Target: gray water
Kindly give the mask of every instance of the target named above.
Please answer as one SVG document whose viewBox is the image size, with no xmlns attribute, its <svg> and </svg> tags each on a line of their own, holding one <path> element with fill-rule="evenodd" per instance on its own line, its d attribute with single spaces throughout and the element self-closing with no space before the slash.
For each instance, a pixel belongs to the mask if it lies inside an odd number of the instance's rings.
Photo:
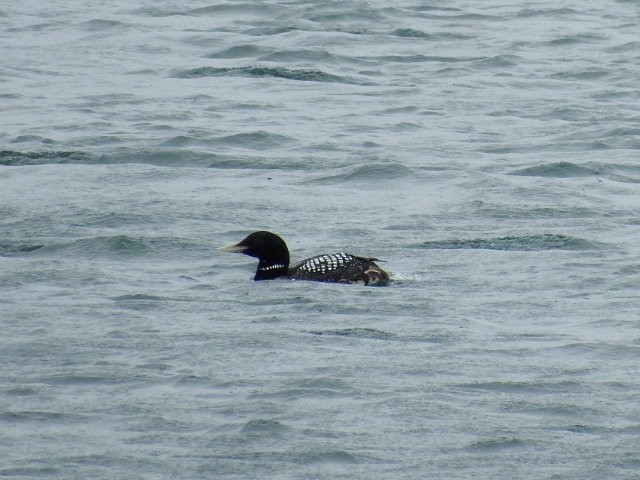
<svg viewBox="0 0 640 480">
<path fill-rule="evenodd" d="M 25 0 L 0 4 L 0 474 L 4 478 L 109 479 L 403 478 L 640 479 L 640 417 L 638 356 L 640 352 L 640 4 L 635 1 L 560 2 L 378 1 L 78 2 Z M 294 259 L 339 250 L 382 259 L 394 282 L 386 288 L 281 281 L 252 282 L 255 259 L 214 250 L 263 228 L 283 235 Z"/>
</svg>

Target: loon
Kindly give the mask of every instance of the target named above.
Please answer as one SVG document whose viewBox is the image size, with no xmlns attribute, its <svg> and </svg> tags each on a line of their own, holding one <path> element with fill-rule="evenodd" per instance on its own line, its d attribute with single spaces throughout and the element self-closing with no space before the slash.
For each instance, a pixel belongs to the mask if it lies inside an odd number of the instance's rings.
<svg viewBox="0 0 640 480">
<path fill-rule="evenodd" d="M 297 280 L 307 280 L 323 282 L 357 284 L 383 286 L 389 284 L 389 275 L 374 262 L 381 260 L 374 258 L 365 258 L 345 253 L 322 254 L 304 260 L 290 267 L 290 260 L 289 251 L 286 244 L 282 238 L 273 233 L 265 231 L 257 231 L 249 235 L 239 243 L 218 248 L 222 251 L 241 253 L 257 258 L 259 261 L 254 280 L 269 280 L 279 278 L 287 278 Z"/>
</svg>

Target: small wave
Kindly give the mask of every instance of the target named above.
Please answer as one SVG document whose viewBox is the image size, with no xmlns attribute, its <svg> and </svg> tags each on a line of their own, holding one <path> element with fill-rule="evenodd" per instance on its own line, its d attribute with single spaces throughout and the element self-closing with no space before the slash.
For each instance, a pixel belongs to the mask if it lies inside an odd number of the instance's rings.
<svg viewBox="0 0 640 480">
<path fill-rule="evenodd" d="M 57 252 L 61 251 L 78 256 L 97 256 L 114 255 L 119 256 L 124 255 L 128 256 L 142 254 L 150 249 L 148 242 L 143 239 L 132 237 L 125 235 L 114 235 L 116 236 L 92 237 L 79 239 L 68 243 L 48 245 L 43 247 L 40 251 L 47 252 Z"/>
<path fill-rule="evenodd" d="M 597 176 L 601 174 L 600 170 L 593 168 L 581 166 L 570 162 L 555 162 L 557 163 L 543 164 L 513 171 L 509 173 L 510 175 L 542 177 L 551 178 L 586 177 Z"/>
<path fill-rule="evenodd" d="M 621 44 L 608 48 L 608 51 L 615 53 L 622 52 L 637 52 L 640 47 L 640 41 L 632 41 Z"/>
<path fill-rule="evenodd" d="M 238 58 L 256 57 L 259 55 L 265 55 L 272 52 L 271 51 L 263 47 L 252 45 L 238 45 L 207 55 L 207 58 L 233 59 Z"/>
<path fill-rule="evenodd" d="M 519 12 L 517 16 L 527 18 L 542 16 L 560 17 L 563 16 L 573 16 L 579 13 L 577 10 L 570 8 L 545 8 L 539 9 L 525 8 Z"/>
<path fill-rule="evenodd" d="M 315 450 L 301 454 L 297 459 L 298 463 L 306 464 L 327 463 L 336 464 L 334 463 L 345 464 L 354 464 L 358 462 L 356 457 L 350 453 L 344 450 Z"/>
<path fill-rule="evenodd" d="M 428 33 L 423 31 L 410 28 L 399 28 L 390 32 L 388 35 L 403 38 L 413 38 L 436 41 L 439 40 L 465 40 L 473 38 L 467 35 L 451 32 L 444 32 Z"/>
<path fill-rule="evenodd" d="M 310 331 L 311 334 L 318 335 L 342 336 L 367 339 L 382 340 L 390 340 L 398 337 L 394 334 L 383 331 L 370 328 L 345 328 L 347 329 L 319 330 Z"/>
<path fill-rule="evenodd" d="M 5 244 L 0 244 L 0 256 L 6 256 L 17 255 L 23 253 L 27 253 L 35 251 L 40 249 L 44 247 L 44 245 L 38 244 L 9 243 L 3 243 Z"/>
<path fill-rule="evenodd" d="M 145 302 L 152 301 L 150 302 L 161 301 L 166 300 L 166 298 L 158 296 L 147 294 L 127 294 L 112 298 L 116 301 L 133 302 Z"/>
<path fill-rule="evenodd" d="M 524 381 L 488 381 L 484 382 L 468 383 L 458 384 L 459 387 L 476 390 L 484 390 L 505 393 L 519 393 L 528 394 L 541 392 L 542 393 L 566 393 L 583 389 L 585 387 L 580 382 L 572 381 L 542 382 L 534 381 L 530 382 Z"/>
<path fill-rule="evenodd" d="M 0 413 L 0 421 L 15 423 L 24 422 L 53 423 L 51 422 L 70 423 L 75 423 L 88 417 L 82 415 L 70 413 L 49 411 L 42 411 L 26 410 L 24 411 L 9 411 Z"/>
<path fill-rule="evenodd" d="M 578 70 L 565 72 L 561 72 L 550 75 L 550 78 L 561 80 L 595 80 L 603 78 L 612 74 L 609 70 L 599 69 L 594 69 L 592 70 Z"/>
<path fill-rule="evenodd" d="M 357 84 L 363 84 L 359 81 L 327 73 L 320 70 L 290 69 L 282 67 L 259 67 L 225 67 L 221 68 L 213 67 L 201 67 L 176 73 L 176 78 L 197 78 L 210 77 L 233 76 L 264 77 L 269 77 L 300 81 Z"/>
<path fill-rule="evenodd" d="M 419 244 L 420 247 L 430 249 L 480 249 L 514 251 L 534 251 L 557 250 L 590 250 L 598 248 L 595 243 L 579 238 L 558 234 L 544 234 L 540 235 L 511 236 L 485 239 L 457 239 L 441 241 L 429 241 Z"/>
<path fill-rule="evenodd" d="M 409 28 L 400 28 L 391 32 L 391 35 L 406 38 L 413 38 L 432 39 L 432 35 L 422 31 Z"/>
<path fill-rule="evenodd" d="M 245 435 L 249 435 L 253 436 L 258 435 L 281 435 L 290 429 L 287 426 L 275 420 L 267 419 L 253 419 L 245 423 L 241 429 L 241 433 Z"/>
<path fill-rule="evenodd" d="M 390 179 L 407 177 L 413 174 L 413 169 L 397 163 L 380 163 L 376 164 L 359 165 L 348 169 L 344 173 L 316 178 L 302 183 L 328 183 L 356 181 L 368 181 L 372 180 L 379 181 L 385 181 Z"/>
<path fill-rule="evenodd" d="M 241 147 L 259 149 L 268 148 L 288 143 L 293 139 L 287 136 L 276 134 L 265 131 L 255 131 L 224 136 L 216 140 L 215 143 Z"/>
<path fill-rule="evenodd" d="M 93 32 L 115 29 L 128 28 L 132 26 L 118 21 L 113 20 L 99 19 L 91 19 L 93 20 L 86 21 L 80 24 L 79 26 L 84 29 Z"/>
<path fill-rule="evenodd" d="M 10 141 L 10 143 L 14 144 L 18 143 L 37 142 L 45 144 L 51 144 L 56 143 L 52 139 L 44 137 L 37 135 L 19 135 Z"/>
<path fill-rule="evenodd" d="M 578 34 L 564 36 L 548 41 L 547 44 L 551 46 L 563 46 L 581 43 L 586 43 L 594 41 L 606 39 L 602 35 L 590 33 L 580 33 Z"/>
<path fill-rule="evenodd" d="M 490 451 L 523 446 L 527 443 L 518 437 L 501 437 L 499 438 L 493 438 L 477 441 L 470 444 L 466 449 L 472 451 Z"/>
<path fill-rule="evenodd" d="M 252 15 L 260 15 L 271 16 L 278 13 L 278 7 L 265 3 L 253 2 L 249 3 L 237 2 L 231 2 L 227 4 L 223 3 L 215 4 L 203 7 L 199 7 L 188 10 L 183 13 L 186 15 L 191 15 L 195 16 L 206 15 L 211 15 L 216 16 L 224 14 L 231 14 L 238 13 L 245 14 L 250 11 Z"/>
<path fill-rule="evenodd" d="M 514 55 L 497 55 L 499 56 L 487 57 L 483 58 L 476 61 L 475 65 L 480 68 L 508 68 L 515 67 L 521 61 L 521 57 Z"/>
<path fill-rule="evenodd" d="M 60 476 L 60 469 L 54 466 L 40 467 L 28 467 L 3 468 L 0 472 L 0 477 L 7 478 L 31 478 L 38 477 L 36 478 L 45 477 L 54 478 Z"/>
<path fill-rule="evenodd" d="M 481 59 L 473 57 L 456 57 L 434 56 L 429 56 L 421 54 L 417 54 L 415 55 L 392 55 L 376 57 L 372 57 L 373 59 L 390 63 L 427 63 L 431 62 L 438 63 L 463 63 Z"/>
<path fill-rule="evenodd" d="M 260 61 L 285 63 L 286 62 L 304 62 L 316 65 L 320 63 L 335 63 L 337 56 L 323 49 L 294 49 L 290 50 L 285 50 L 269 53 L 263 56 L 259 59 Z M 352 57 L 340 57 L 347 61 L 352 60 Z"/>
<path fill-rule="evenodd" d="M 342 380 L 336 378 L 324 377 L 318 378 L 302 378 L 291 382 L 284 388 L 273 391 L 267 392 L 256 393 L 251 396 L 254 398 L 265 398 L 289 401 L 305 398 L 340 398 L 353 396 L 356 392 L 354 387 Z"/>
<path fill-rule="evenodd" d="M 48 164 L 83 163 L 91 163 L 91 155 L 84 152 L 74 151 L 31 151 L 23 152 L 11 150 L 2 150 L 0 153 L 0 165 L 9 166 L 43 165 Z M 34 141 L 30 139 L 21 141 Z"/>
</svg>

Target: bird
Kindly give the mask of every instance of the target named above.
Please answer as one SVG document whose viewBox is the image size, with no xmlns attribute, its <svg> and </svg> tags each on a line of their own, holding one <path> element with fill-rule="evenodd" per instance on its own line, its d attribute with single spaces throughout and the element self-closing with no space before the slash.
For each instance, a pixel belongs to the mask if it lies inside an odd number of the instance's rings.
<svg viewBox="0 0 640 480">
<path fill-rule="evenodd" d="M 290 267 L 290 256 L 288 248 L 285 242 L 280 236 L 268 231 L 257 231 L 250 234 L 239 243 L 221 247 L 217 250 L 228 252 L 240 253 L 257 258 L 259 262 L 254 279 L 256 281 L 280 278 L 288 278 L 294 280 L 306 280 L 330 283 L 360 284 L 372 286 L 386 286 L 389 282 L 389 275 L 375 263 L 378 259 L 357 256 L 345 253 L 322 254 L 308 258 Z"/>
</svg>

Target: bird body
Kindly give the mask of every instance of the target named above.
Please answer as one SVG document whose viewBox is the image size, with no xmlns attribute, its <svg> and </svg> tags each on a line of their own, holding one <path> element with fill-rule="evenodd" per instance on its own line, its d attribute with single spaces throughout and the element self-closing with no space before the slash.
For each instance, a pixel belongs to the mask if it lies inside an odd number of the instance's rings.
<svg viewBox="0 0 640 480">
<path fill-rule="evenodd" d="M 389 283 L 389 275 L 375 263 L 379 259 L 362 257 L 344 253 L 321 254 L 304 260 L 290 267 L 289 251 L 284 240 L 271 232 L 259 231 L 251 234 L 237 244 L 219 248 L 223 251 L 242 253 L 259 259 L 259 261 L 254 280 L 266 280 L 284 277 L 296 280 L 307 280 L 334 283 L 345 283 L 383 286 Z"/>
</svg>

